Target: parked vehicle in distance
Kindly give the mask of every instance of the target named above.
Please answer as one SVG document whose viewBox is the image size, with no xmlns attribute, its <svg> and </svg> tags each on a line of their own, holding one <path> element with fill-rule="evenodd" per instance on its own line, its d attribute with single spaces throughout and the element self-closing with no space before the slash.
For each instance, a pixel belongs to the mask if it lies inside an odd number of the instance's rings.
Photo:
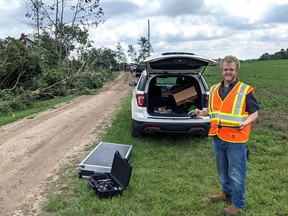
<svg viewBox="0 0 288 216">
<path fill-rule="evenodd" d="M 119 67 L 117 66 L 116 65 L 113 69 L 113 71 L 118 72 L 120 71 Z"/>
<path fill-rule="evenodd" d="M 144 63 L 140 63 L 139 65 L 138 63 L 135 69 L 135 77 L 140 77 L 141 73 L 145 70 L 146 66 L 146 64 Z"/>
<path fill-rule="evenodd" d="M 131 104 L 132 114 L 132 119 L 131 136 L 138 137 L 144 134 L 159 132 L 180 133 L 190 133 L 202 136 L 207 136 L 210 128 L 210 119 L 208 116 L 195 118 L 189 112 L 197 108 L 202 109 L 207 107 L 207 101 L 209 90 L 207 85 L 202 75 L 206 67 L 215 62 L 211 59 L 196 55 L 192 53 L 184 52 L 171 52 L 149 57 L 145 59 L 146 68 L 141 75 L 138 82 L 133 81 L 128 84 L 134 87 Z"/>
<path fill-rule="evenodd" d="M 136 71 L 136 66 L 134 65 L 130 65 L 130 73 L 134 73 L 135 69 Z"/>
</svg>

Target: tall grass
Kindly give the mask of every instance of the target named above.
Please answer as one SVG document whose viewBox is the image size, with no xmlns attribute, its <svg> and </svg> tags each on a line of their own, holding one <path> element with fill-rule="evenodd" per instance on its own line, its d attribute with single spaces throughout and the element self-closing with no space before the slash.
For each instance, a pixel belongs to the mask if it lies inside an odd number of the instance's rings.
<svg viewBox="0 0 288 216">
<path fill-rule="evenodd" d="M 221 209 L 227 206 L 227 203 L 219 203 L 211 204 L 205 201 L 206 195 L 222 192 L 217 175 L 211 145 L 211 138 L 200 139 L 187 134 L 174 135 L 168 134 L 159 134 L 135 139 L 130 136 L 131 112 L 129 98 L 123 105 L 111 125 L 103 136 L 101 141 L 116 143 L 123 143 L 133 145 L 132 155 L 130 161 L 133 167 L 130 184 L 121 197 L 115 197 L 111 199 L 99 199 L 88 185 L 87 180 L 83 179 L 77 179 L 77 166 L 82 160 L 78 158 L 62 169 L 60 179 L 52 184 L 48 201 L 44 205 L 42 214 L 68 216 L 109 215 L 134 216 L 161 215 L 165 216 L 190 215 L 221 215 Z M 255 87 L 256 97 L 261 105 L 260 117 L 253 126 L 253 130 L 248 145 L 251 153 L 248 165 L 247 188 L 246 192 L 247 202 L 243 215 L 259 216 L 288 215 L 288 174 L 287 170 L 288 164 L 288 139 L 286 129 L 288 125 L 287 120 L 288 105 L 287 100 L 288 91 L 286 81 L 288 77 L 288 61 L 282 60 L 278 61 L 255 61 L 242 63 L 238 79 Z M 209 85 L 222 81 L 218 67 L 210 67 L 204 74 Z M 87 154 L 98 142 L 86 149 Z"/>
</svg>

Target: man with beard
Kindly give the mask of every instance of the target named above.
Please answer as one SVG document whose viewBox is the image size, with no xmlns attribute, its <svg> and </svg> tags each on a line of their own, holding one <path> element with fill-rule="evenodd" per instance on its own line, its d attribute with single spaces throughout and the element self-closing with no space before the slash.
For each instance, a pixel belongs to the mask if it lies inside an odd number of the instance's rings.
<svg viewBox="0 0 288 216">
<path fill-rule="evenodd" d="M 208 110 L 202 110 L 196 109 L 197 117 L 202 116 L 209 115 L 211 120 L 211 125 L 209 133 L 213 140 L 213 148 L 219 180 L 222 186 L 222 193 L 208 196 L 209 202 L 224 201 L 231 201 L 233 204 L 222 210 L 225 215 L 237 215 L 244 208 L 246 200 L 245 196 L 247 161 L 247 154 L 246 143 L 249 138 L 252 123 L 257 119 L 260 107 L 254 96 L 254 91 L 253 87 L 243 83 L 236 78 L 240 68 L 240 61 L 234 56 L 229 55 L 223 58 L 220 63 L 223 80 L 222 82 L 212 86 L 210 89 L 208 104 Z"/>
</svg>

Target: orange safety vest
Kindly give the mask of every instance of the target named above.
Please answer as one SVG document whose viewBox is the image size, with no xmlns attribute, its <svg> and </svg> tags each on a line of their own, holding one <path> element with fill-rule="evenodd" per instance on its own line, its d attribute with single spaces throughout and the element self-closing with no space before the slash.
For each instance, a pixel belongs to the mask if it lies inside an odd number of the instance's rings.
<svg viewBox="0 0 288 216">
<path fill-rule="evenodd" d="M 246 142 L 249 138 L 251 128 L 251 124 L 248 125 L 241 130 L 232 127 L 238 126 L 242 122 L 246 120 L 248 116 L 248 112 L 245 111 L 246 105 L 246 95 L 250 93 L 251 91 L 254 92 L 254 89 L 250 86 L 243 83 L 239 81 L 228 94 L 224 100 L 222 100 L 219 94 L 221 83 L 212 86 L 210 89 L 208 104 L 208 110 L 210 117 L 211 121 L 211 125 L 209 133 L 209 136 L 213 136 L 217 135 L 221 139 L 225 141 L 235 143 L 239 143 Z"/>
</svg>

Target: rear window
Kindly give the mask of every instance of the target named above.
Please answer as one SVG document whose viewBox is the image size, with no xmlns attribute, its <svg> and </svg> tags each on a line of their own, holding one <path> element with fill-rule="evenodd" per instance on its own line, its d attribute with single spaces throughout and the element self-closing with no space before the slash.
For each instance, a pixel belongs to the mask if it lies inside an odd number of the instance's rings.
<svg viewBox="0 0 288 216">
<path fill-rule="evenodd" d="M 144 70 L 146 66 L 145 64 L 140 64 L 138 65 L 137 65 L 136 69 L 139 69 Z"/>
<path fill-rule="evenodd" d="M 144 75 L 140 77 L 138 86 L 137 90 L 142 91 L 144 91 L 147 80 L 147 77 L 148 76 Z"/>
<path fill-rule="evenodd" d="M 200 60 L 182 57 L 179 57 L 175 58 L 168 58 L 161 60 L 153 62 L 150 62 L 150 66 L 152 69 L 165 70 L 195 70 L 200 68 L 203 66 L 207 66 L 208 64 L 209 63 Z"/>
<path fill-rule="evenodd" d="M 176 82 L 177 77 L 157 77 L 156 85 L 157 84 L 165 84 L 170 85 L 168 84 L 174 85 Z"/>
</svg>

